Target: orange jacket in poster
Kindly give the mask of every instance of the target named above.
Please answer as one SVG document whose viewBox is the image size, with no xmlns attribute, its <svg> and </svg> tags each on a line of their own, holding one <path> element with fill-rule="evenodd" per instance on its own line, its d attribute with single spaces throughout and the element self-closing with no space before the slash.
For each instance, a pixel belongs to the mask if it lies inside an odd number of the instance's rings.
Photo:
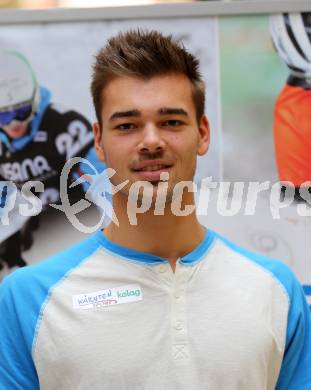
<svg viewBox="0 0 311 390">
<path fill-rule="evenodd" d="M 292 76 L 282 90 L 276 101 L 274 112 L 274 134 L 276 159 L 279 177 L 280 182 L 291 181 L 295 187 L 299 187 L 304 181 L 311 181 L 311 86 L 302 80 L 297 81 Z"/>
</svg>

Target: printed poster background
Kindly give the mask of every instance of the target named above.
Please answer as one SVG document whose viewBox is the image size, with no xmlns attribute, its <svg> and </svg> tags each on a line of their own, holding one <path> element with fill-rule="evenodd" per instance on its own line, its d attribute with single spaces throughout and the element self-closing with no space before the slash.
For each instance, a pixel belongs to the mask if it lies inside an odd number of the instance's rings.
<svg viewBox="0 0 311 390">
<path fill-rule="evenodd" d="M 89 22 L 84 22 L 0 25 L 0 48 L 19 51 L 27 57 L 35 72 L 39 84 L 48 88 L 52 93 L 52 102 L 75 110 L 85 115 L 90 121 L 94 121 L 94 114 L 89 91 L 91 68 L 94 54 L 104 45 L 108 37 L 116 34 L 121 30 L 140 27 L 159 30 L 182 39 L 186 47 L 199 56 L 207 89 L 206 109 L 213 129 L 213 142 L 209 154 L 199 159 L 197 180 L 210 175 L 219 179 L 221 175 L 220 127 L 218 41 L 217 18 L 176 19 L 161 20 L 151 19 L 145 20 Z M 86 236 L 72 227 L 63 214 L 51 208 L 49 215 L 41 218 L 40 230 L 35 233 L 35 239 L 33 247 L 23 255 L 29 263 L 41 260 L 82 239 Z M 96 209 L 89 209 L 82 213 L 82 221 L 91 226 L 95 225 L 100 219 Z"/>
<path fill-rule="evenodd" d="M 275 100 L 284 85 L 289 73 L 273 48 L 269 33 L 268 16 L 247 17 L 223 17 L 219 19 L 220 49 L 220 62 L 223 142 L 222 147 L 224 180 L 231 182 L 236 181 L 270 181 L 274 184 L 278 179 L 274 155 L 273 126 L 273 111 Z M 255 216 L 244 216 L 245 200 L 240 212 L 231 217 L 221 217 L 216 213 L 217 201 L 217 191 L 214 191 L 208 210 L 208 215 L 201 220 L 236 243 L 253 251 L 262 253 L 285 262 L 292 268 L 302 283 L 306 285 L 311 285 L 311 261 L 310 257 L 311 217 L 301 217 L 297 212 L 297 203 L 280 210 L 281 219 L 273 219 L 271 215 L 268 191 L 263 192 L 258 199 Z"/>
</svg>

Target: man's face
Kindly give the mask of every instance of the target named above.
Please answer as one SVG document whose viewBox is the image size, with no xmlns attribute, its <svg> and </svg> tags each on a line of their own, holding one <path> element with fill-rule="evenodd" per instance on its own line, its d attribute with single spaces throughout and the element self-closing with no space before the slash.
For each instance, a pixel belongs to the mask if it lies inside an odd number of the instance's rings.
<svg viewBox="0 0 311 390">
<path fill-rule="evenodd" d="M 130 77 L 120 77 L 113 80 L 108 84 L 103 93 L 102 130 L 98 124 L 94 124 L 95 145 L 99 158 L 116 171 L 111 180 L 114 185 L 119 184 L 128 179 L 130 183 L 122 190 L 122 194 L 128 196 L 130 185 L 139 180 L 146 180 L 153 184 L 155 193 L 162 172 L 168 172 L 169 176 L 168 194 L 167 198 L 171 199 L 172 192 L 175 184 L 181 181 L 192 181 L 195 173 L 197 155 L 202 155 L 206 153 L 209 143 L 209 130 L 207 118 L 203 116 L 198 125 L 192 94 L 191 83 L 184 75 L 178 74 L 157 76 L 147 80 Z"/>
</svg>

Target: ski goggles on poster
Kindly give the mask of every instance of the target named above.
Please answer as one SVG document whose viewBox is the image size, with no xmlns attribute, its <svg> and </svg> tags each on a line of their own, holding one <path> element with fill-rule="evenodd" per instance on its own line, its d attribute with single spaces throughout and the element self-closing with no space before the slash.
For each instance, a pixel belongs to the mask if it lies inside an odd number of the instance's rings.
<svg viewBox="0 0 311 390">
<path fill-rule="evenodd" d="M 24 121 L 30 117 L 32 113 L 32 104 L 28 103 L 23 105 L 16 108 L 13 108 L 9 110 L 4 111 L 0 111 L 0 125 L 9 125 L 13 120 L 20 121 Z"/>
</svg>

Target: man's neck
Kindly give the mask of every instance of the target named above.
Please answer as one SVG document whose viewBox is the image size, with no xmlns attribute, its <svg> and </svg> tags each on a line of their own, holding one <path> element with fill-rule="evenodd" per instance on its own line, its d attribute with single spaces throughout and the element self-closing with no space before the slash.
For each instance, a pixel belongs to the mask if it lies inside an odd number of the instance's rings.
<svg viewBox="0 0 311 390">
<path fill-rule="evenodd" d="M 105 236 L 112 241 L 126 247 L 145 252 L 167 259 L 171 265 L 172 269 L 175 270 L 176 261 L 196 248 L 204 238 L 205 234 L 205 228 L 198 222 L 195 211 L 189 215 L 185 216 L 177 216 L 172 213 L 170 209 L 164 211 L 164 215 L 155 215 L 153 210 L 137 215 L 137 224 L 134 225 L 130 223 L 126 210 L 126 206 L 119 204 L 117 200 L 114 204 L 114 210 L 118 218 L 119 226 L 112 222 L 104 231 Z M 192 202 L 194 203 L 193 197 Z"/>
</svg>

